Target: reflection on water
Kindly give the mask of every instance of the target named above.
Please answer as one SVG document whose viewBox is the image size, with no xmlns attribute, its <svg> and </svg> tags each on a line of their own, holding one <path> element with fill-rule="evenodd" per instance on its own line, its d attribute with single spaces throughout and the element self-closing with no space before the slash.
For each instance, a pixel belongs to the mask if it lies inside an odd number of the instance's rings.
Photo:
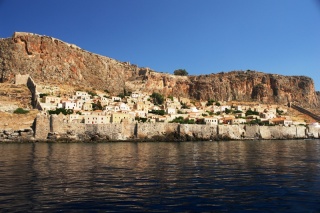
<svg viewBox="0 0 320 213">
<path fill-rule="evenodd" d="M 196 211 L 264 211 L 277 210 L 290 212 L 313 211 L 320 211 L 320 140 L 292 140 L 290 141 L 247 141 L 213 142 L 161 143 L 103 143 L 99 144 L 81 143 L 62 144 L 46 143 L 22 144 L 0 144 L 0 209 L 5 210 L 28 211 L 47 210 L 57 211 L 61 210 L 124 211 L 163 211 L 167 212 Z"/>
</svg>

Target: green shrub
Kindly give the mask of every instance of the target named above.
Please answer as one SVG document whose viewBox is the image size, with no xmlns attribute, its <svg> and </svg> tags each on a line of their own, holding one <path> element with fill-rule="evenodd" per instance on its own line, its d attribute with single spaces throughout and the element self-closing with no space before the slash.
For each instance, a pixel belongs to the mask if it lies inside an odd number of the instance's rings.
<svg viewBox="0 0 320 213">
<path fill-rule="evenodd" d="M 19 114 L 25 114 L 29 113 L 29 110 L 25 110 L 22 108 L 18 108 L 12 113 Z"/>
<path fill-rule="evenodd" d="M 245 114 L 246 116 L 253 115 L 259 115 L 259 112 L 255 111 L 253 111 L 250 109 L 248 110 L 247 110 Z"/>
<path fill-rule="evenodd" d="M 187 76 L 188 74 L 188 72 L 184 69 L 178 69 L 174 71 L 174 75 Z"/>
<path fill-rule="evenodd" d="M 48 110 L 48 112 L 50 115 L 55 114 L 59 115 L 61 113 L 65 115 L 69 114 L 73 114 L 73 109 L 66 109 L 62 108 L 58 108 L 55 110 Z"/>
<path fill-rule="evenodd" d="M 169 122 L 169 123 L 173 123 L 188 124 L 195 124 L 195 121 L 191 119 L 190 120 L 187 118 L 185 119 L 181 116 L 178 117 Z"/>
<path fill-rule="evenodd" d="M 164 110 L 150 110 L 149 113 L 160 115 L 162 116 L 166 114 Z"/>
<path fill-rule="evenodd" d="M 210 106 L 213 105 L 213 104 L 215 101 L 211 99 L 207 101 L 206 106 Z"/>
</svg>

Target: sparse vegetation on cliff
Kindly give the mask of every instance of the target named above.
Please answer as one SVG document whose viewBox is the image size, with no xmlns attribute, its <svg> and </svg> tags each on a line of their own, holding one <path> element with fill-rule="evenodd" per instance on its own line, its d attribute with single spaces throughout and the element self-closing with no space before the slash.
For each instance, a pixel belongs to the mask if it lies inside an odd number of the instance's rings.
<svg viewBox="0 0 320 213">
<path fill-rule="evenodd" d="M 188 74 L 188 72 L 184 69 L 178 69 L 174 71 L 174 75 L 185 76 L 189 75 Z"/>
<path fill-rule="evenodd" d="M 19 114 L 25 114 L 29 113 L 29 110 L 25 110 L 22 108 L 18 108 L 12 113 Z"/>
</svg>

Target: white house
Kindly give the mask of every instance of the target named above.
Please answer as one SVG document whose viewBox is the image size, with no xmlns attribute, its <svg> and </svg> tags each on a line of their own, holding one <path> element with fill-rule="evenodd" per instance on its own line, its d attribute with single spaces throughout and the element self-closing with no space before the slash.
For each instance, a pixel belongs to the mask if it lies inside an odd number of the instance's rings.
<svg viewBox="0 0 320 213">
<path fill-rule="evenodd" d="M 80 91 L 76 91 L 76 96 L 78 97 L 87 98 L 85 97 L 90 97 L 90 95 L 86 92 Z"/>
<path fill-rule="evenodd" d="M 76 107 L 79 111 L 80 110 L 83 108 L 83 104 L 87 101 L 81 99 L 77 99 L 76 101 L 75 99 Z"/>
<path fill-rule="evenodd" d="M 75 109 L 76 107 L 76 103 L 72 101 L 66 101 L 61 104 L 63 104 L 63 108 L 68 109 Z"/>
<path fill-rule="evenodd" d="M 85 117 L 83 115 L 75 114 L 70 114 L 68 115 L 69 121 L 70 122 L 74 122 L 74 121 L 83 119 Z"/>
<path fill-rule="evenodd" d="M 227 105 L 222 105 L 224 106 L 220 106 L 220 111 L 223 112 L 227 109 L 230 110 L 231 108 L 231 106 Z"/>
<path fill-rule="evenodd" d="M 135 92 L 134 91 L 131 95 L 131 98 L 139 98 L 140 96 L 140 94 Z"/>
<path fill-rule="evenodd" d="M 204 121 L 207 125 L 218 125 L 219 121 L 220 120 L 216 117 L 206 117 L 205 116 Z"/>
<path fill-rule="evenodd" d="M 111 97 L 113 98 L 111 98 L 113 102 L 120 102 L 121 101 L 121 97 L 113 96 Z"/>
<path fill-rule="evenodd" d="M 136 110 L 135 113 L 136 116 L 144 118 L 147 117 L 148 113 L 146 111 L 142 111 Z"/>
<path fill-rule="evenodd" d="M 276 114 L 272 112 L 263 112 L 265 113 L 261 113 L 260 116 L 262 118 L 266 119 L 267 120 L 271 119 L 276 118 Z"/>
<path fill-rule="evenodd" d="M 114 105 L 108 105 L 110 106 L 105 106 L 105 110 L 108 111 L 112 112 L 116 112 L 120 111 L 120 107 L 118 105 L 112 106 Z"/>
<path fill-rule="evenodd" d="M 167 114 L 176 114 L 176 109 L 171 107 L 168 107 L 166 110 Z"/>
<path fill-rule="evenodd" d="M 130 111 L 130 107 L 126 104 L 124 103 L 120 103 L 119 105 L 119 109 L 122 111 Z"/>
<path fill-rule="evenodd" d="M 238 124 L 242 124 L 246 123 L 246 119 L 242 118 L 235 118 L 231 120 L 231 124 L 233 125 Z"/>
</svg>

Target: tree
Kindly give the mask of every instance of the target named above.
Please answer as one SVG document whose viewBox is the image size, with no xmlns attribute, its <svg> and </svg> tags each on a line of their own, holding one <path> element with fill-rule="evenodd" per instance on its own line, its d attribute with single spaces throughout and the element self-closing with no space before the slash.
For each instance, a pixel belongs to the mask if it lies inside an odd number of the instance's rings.
<svg viewBox="0 0 320 213">
<path fill-rule="evenodd" d="M 93 111 L 98 110 L 102 110 L 103 108 L 100 101 L 99 102 L 99 99 L 97 103 L 92 103 L 92 105 Z"/>
<path fill-rule="evenodd" d="M 164 99 L 163 95 L 162 95 L 158 93 L 154 92 L 153 94 L 152 92 L 151 98 L 153 99 L 153 103 L 156 105 L 162 105 L 164 101 Z"/>
<path fill-rule="evenodd" d="M 174 75 L 187 76 L 188 74 L 188 72 L 184 69 L 178 69 L 174 71 Z"/>
</svg>

